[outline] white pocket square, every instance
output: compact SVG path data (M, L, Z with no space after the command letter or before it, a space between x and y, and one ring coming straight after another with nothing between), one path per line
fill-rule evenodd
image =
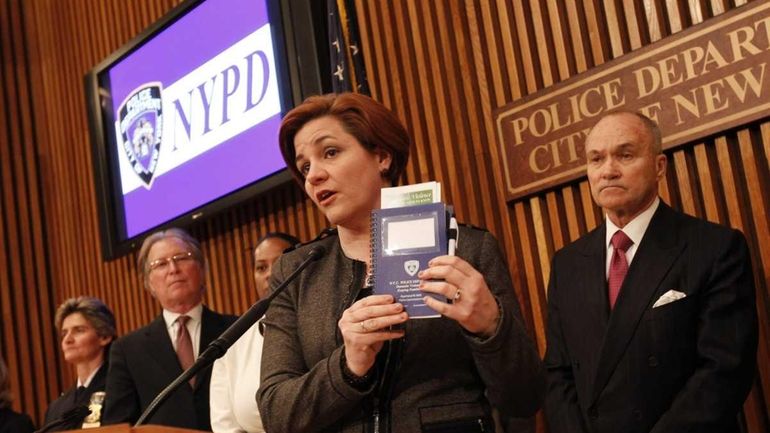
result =
M684 298L687 296L685 293L677 291L672 289L663 294L654 304L652 308L656 308Z

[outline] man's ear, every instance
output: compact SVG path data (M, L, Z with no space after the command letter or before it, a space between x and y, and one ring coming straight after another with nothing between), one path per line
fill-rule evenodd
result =
M156 295L154 290L149 283L149 281L145 280L144 286L145 284L145 290L150 293L153 298L156 298Z
M658 180L659 180L665 177L667 165L667 159L666 155L661 153L655 157L656 168L657 176Z

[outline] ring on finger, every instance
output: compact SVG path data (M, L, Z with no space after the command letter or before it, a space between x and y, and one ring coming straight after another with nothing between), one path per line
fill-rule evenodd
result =
M462 289L458 288L455 293L452 299L454 303L459 302L459 301L461 297L461 290Z
M358 323L362 333L366 333L370 332L370 330L366 325L366 321L362 321Z

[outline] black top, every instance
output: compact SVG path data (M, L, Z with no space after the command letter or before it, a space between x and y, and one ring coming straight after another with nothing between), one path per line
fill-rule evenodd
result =
M108 425L128 422L133 424L161 391L182 373L181 367L166 326L162 313L151 323L118 339L112 344L110 358L110 367L107 379L105 404L101 425ZM184 384L167 398L148 419L147 423L167 426L210 431L209 398L209 386L212 368L209 366L197 373L195 385ZM213 312L204 306L201 317L200 346L201 352L238 318Z
M0 411L0 433L29 433L34 432L35 428L30 417L28 415L15 412L9 408L2 408Z
M96 392L105 390L106 378L109 363L105 362L96 373L87 387L81 391L78 391L77 386L73 387L65 392L58 398L50 403L46 412L44 426L54 421L62 418L64 414L78 406L88 406L90 401L91 395ZM76 429L80 429L84 418L69 423L65 423L50 430L52 432Z

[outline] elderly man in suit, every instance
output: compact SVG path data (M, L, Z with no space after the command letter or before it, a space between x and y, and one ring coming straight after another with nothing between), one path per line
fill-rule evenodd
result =
M665 176L666 157L661 150L661 134L654 122L638 113L618 112L603 117L590 132L585 143L588 179L594 200L607 214L603 225L554 254L549 286L546 365L549 381L546 403L546 416L552 433L573 432L590 433L669 432L730 433L738 431L737 415L751 387L756 368L757 330L754 283L746 240L740 232L679 213L662 202L657 195L658 184Z
M159 302L164 311L153 322L115 341L110 352L110 365L107 377L104 424L135 422L158 393L194 362L200 352L235 320L235 316L224 316L210 310L202 305L204 291L205 261L198 241L181 229L170 229L152 234L144 242L139 252L138 265L143 275L145 286ZM154 424L210 431L209 408L209 386L211 366L196 374L194 378L171 395L146 422Z

